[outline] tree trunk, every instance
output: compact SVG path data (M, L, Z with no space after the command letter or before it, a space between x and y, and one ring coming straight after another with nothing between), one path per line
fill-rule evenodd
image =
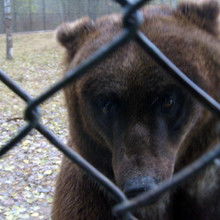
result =
M6 40L6 58L10 60L14 59L13 58L13 46L12 29L12 23L11 6L11 0L4 0L4 7L5 23Z

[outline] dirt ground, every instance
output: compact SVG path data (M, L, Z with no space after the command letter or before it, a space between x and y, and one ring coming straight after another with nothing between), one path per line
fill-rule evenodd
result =
M33 131L0 160L0 220L29 219L49 219L53 195L56 176L58 172L61 159L61 153L36 131ZM5 39L3 35L0 36L0 69L4 71L30 94L35 97L44 91L62 77L62 50L55 40L54 33L50 32L45 33L23 34L18 34L14 36L14 61L6 61L5 56ZM23 112L25 108L25 103L15 94L8 89L4 84L0 82L0 146L4 145L6 142L16 134L19 128L26 124L23 118ZM67 128L66 111L64 105L63 94L61 92L41 106L41 111L43 124L56 133L60 139L66 142L67 132Z

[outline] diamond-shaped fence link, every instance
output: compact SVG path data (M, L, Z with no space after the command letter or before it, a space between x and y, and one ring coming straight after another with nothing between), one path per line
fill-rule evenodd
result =
M106 57L114 51L131 40L135 40L164 70L191 92L193 96L206 106L211 111L215 114L220 117L220 103L219 103L192 81L165 55L144 35L138 28L142 21L142 15L139 9L150 0L113 0L120 4L124 10L124 16L123 18L124 28L119 35L115 37L115 39L104 46L97 51L83 63L67 73L65 77L36 98L33 98L15 82L9 78L7 74L0 70L0 80L22 99L28 104L24 116L26 121L26 125L18 131L17 135L6 144L0 148L0 157L14 147L27 135L34 129L41 133L46 138L65 155L85 171L100 184L110 192L116 200L117 204L112 210L113 214L122 216L124 219L128 220L135 219L130 212L138 207L150 204L156 198L167 191L170 190L180 184L212 162L216 158L220 156L220 145L218 145L199 159L174 175L172 179L162 182L159 186L152 190L144 193L132 199L128 199L122 191L112 182L76 152L71 148L60 141L57 136L41 123L38 106L44 102L56 93L69 84L83 75L89 69L100 62Z

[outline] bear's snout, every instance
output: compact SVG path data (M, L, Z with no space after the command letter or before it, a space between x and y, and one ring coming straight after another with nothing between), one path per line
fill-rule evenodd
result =
M154 178L150 176L146 176L142 177L137 177L130 179L129 180L125 182L123 189L128 198L132 198L144 192L150 191L150 190L154 189L157 185L157 180Z

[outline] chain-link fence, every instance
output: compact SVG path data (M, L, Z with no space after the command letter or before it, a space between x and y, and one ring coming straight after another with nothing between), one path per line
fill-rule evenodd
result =
M110 13L119 11L120 7L115 3L111 1L105 0L67 0L12 0L12 12L13 28L13 32L25 32L30 31L49 30L53 30L56 26L64 21L72 21L83 16L87 15L94 19L104 14L108 14ZM0 0L0 33L4 33L4 0ZM178 0L156 0L152 3L157 4L164 3L168 4L175 5Z
M7 74L0 70L0 80L22 99L28 104L24 116L27 122L25 126L21 128L17 135L0 149L0 156L2 156L15 146L34 129L41 133L46 138L56 147L71 160L79 166L100 184L110 192L118 203L113 209L113 214L124 216L125 219L133 219L132 215L129 212L136 209L138 207L150 204L152 200L169 190L177 186L212 162L216 158L220 156L220 146L218 145L195 162L174 175L172 179L162 182L159 186L152 190L144 193L134 198L129 200L121 190L112 182L71 148L64 144L46 127L40 121L41 116L40 115L39 106L53 95L85 73L89 69L96 65L115 50L131 40L135 40L164 70L174 78L190 92L211 111L218 116L220 116L220 104L199 87L192 81L147 38L138 28L142 20L142 14L138 9L148 2L147 0L138 0L134 1L128 0L114 0L118 3L125 9L123 18L124 28L118 36L112 41L97 51L83 63L74 69L68 72L64 78L36 98L33 98L15 82L9 78Z

